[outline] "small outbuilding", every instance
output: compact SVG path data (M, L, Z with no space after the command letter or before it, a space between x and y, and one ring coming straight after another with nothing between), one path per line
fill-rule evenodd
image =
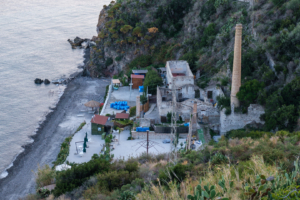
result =
M113 85L122 86L119 84L121 84L119 79L112 79L112 83Z
M132 84L133 84L132 87L134 89L138 89L140 88L138 87L143 85L144 78L144 75L139 75L131 74Z
M99 115L94 115L92 119L91 120L91 134L94 135L102 135L104 133L109 132L110 128L111 130L112 123L110 123L109 118L110 117Z
M120 120L129 119L130 117L128 113L117 113L115 117L115 119Z

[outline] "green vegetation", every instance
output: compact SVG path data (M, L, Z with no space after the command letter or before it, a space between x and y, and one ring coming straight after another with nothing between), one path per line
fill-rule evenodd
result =
M218 143L213 143L200 151L180 151L178 155L178 163L174 166L163 159L168 159L163 155L142 155L136 158L132 158L127 161L120 160L112 161L112 155L108 159L103 155L94 155L91 161L81 164L72 164L72 169L56 173L49 167L40 168L37 174L37 183L39 187L53 183L57 184L53 194L57 197L64 193L69 197L89 199L99 198L104 199L119 199L128 196L143 199L155 198L162 199L192 199L203 194L198 191L205 191L213 199L221 198L226 199L247 199L257 191L265 191L257 194L259 198L271 200L271 196L276 200L282 194L296 195L299 190L299 161L296 157L300 149L299 143L300 133L296 132L279 131L275 133L257 131L237 130L226 135L229 139L222 137ZM111 137L106 138L109 145Z
M162 30L167 37L174 37L181 29L183 25L183 20L182 20L186 13L188 12L192 5L192 0L181 1L179 0L170 0L172 1L168 1L167 5L163 6L159 6L155 14L156 21L153 23L158 24L158 29Z
M132 117L136 115L136 106L132 106L134 107L131 107L129 111L130 117Z
M148 93L151 94L155 95L156 94L157 86L161 86L162 84L162 79L157 72L153 70L149 70L147 74L146 75L144 82L144 90L147 90L148 87Z
M105 66L109 66L109 65L113 64L113 59L109 57L109 59L108 57L105 63Z
M133 121L128 119L123 119L125 120L115 120L116 122L123 125L124 126L132 125L133 123Z
M81 165L76 165L76 164L72 166L72 169L59 172L56 176L56 185L55 189L53 193L55 196L59 196L69 191L71 191L77 187L82 185L84 182L88 180L90 176L100 173L107 172L109 171L110 163L110 162L105 159L104 159L102 155L100 158L94 159L86 163L80 164Z
M241 86L239 91L237 94L238 99L243 103L246 108L252 103L256 103L255 101L258 97L258 91L260 91L264 86L264 84L262 83L260 83L255 79L253 80L248 81Z
M232 70L233 57L234 27L238 22L243 25L242 75L241 79L242 87L237 95L241 102L241 110L245 112L250 103L259 103L265 107L265 114L260 117L265 121L264 126L257 129L246 127L244 129L231 131L217 143L211 142L200 151L180 151L177 164L168 163L168 156L164 155L153 156L144 154L136 158L132 158L127 161L112 161L107 151L105 155L95 155L90 162L72 166L71 170L53 174L48 167L38 175L39 185L55 182L57 187L54 192L55 197L65 193L75 199L200 199L283 199L299 199L300 183L298 154L300 150L300 133L293 130L298 130L297 122L299 117L300 68L299 70L300 17L299 0L269 0L255 1L252 10L246 2L223 0L184 1L174 0L167 1L151 0L140 1L136 0L121 0L104 7L108 15L102 16L104 26L98 36L97 46L91 49L91 66L100 72L113 63L112 58L106 58L105 55L118 55L114 59L119 62L127 62L127 58L134 58L128 62L126 67L117 77L122 79L125 74L129 77L133 69L149 69L144 85L149 88L149 93L154 94L155 88L161 80L153 68L163 67L168 60L187 60L193 72L200 70L201 77L196 82L199 87L204 88L213 80L229 95L230 89L230 77L225 77L228 68ZM230 100L229 96L220 96L218 100L218 107L225 110L226 115L231 113ZM275 70L269 66L269 57L275 62ZM130 116L135 116L135 108L130 108ZM105 139L107 146L111 141L111 135ZM167 116L170 123L171 112ZM103 54L106 50L110 54Z

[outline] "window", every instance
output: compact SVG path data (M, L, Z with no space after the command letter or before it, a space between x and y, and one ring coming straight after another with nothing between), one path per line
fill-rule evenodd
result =
M213 95L212 91L208 91L207 93L207 97L210 99L214 98L213 97L212 93Z

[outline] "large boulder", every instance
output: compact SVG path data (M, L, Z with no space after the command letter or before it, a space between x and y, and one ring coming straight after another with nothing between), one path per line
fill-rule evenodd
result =
M43 80L39 78L37 78L34 80L35 84L42 84L43 82Z
M77 46L81 46L81 44L86 40L79 38L81 37L76 37L74 40L74 44Z
M47 79L45 79L44 82L44 84L48 85L49 83L50 85L50 81Z

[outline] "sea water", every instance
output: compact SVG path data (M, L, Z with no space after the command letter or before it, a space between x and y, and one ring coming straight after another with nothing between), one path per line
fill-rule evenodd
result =
M50 107L54 107L65 88L64 86L48 85L43 84L39 85L34 84L34 79L39 78L53 80L65 77L67 78L72 74L81 70L77 67L83 64L83 49L78 49L72 50L70 45L66 39L73 39L77 36L84 38L90 38L96 34L96 27L99 14L103 6L109 4L109 0L4 0L0 0L0 179L7 175L5 169L12 166L13 161L19 153L23 151L23 146L34 141L29 136L35 134L38 127L48 113Z

